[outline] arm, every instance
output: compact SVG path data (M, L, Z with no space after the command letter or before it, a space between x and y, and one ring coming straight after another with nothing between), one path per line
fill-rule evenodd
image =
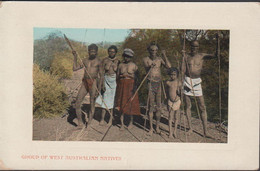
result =
M164 61L162 58L162 64L167 68L171 68L171 65L169 60L168 59L166 55L166 51L164 50L162 50L162 55L164 59Z
M135 93L138 87L139 81L139 72L137 67L136 65L137 70L135 72L134 82L133 95Z
M119 80L120 70L121 64L119 64L116 74L116 80Z
M112 67L114 72L116 72L120 63L120 62L117 58L114 62L113 60Z
M217 58L217 55L209 54L202 53L204 54L202 54L203 56L203 60L208 60Z
M103 89L104 83L104 78L103 65L103 61L98 61L100 62L99 65L99 69L100 83L99 81L98 88L99 92L101 92L101 86Z
M181 97L182 91L182 81L178 80L177 90L177 94Z
M79 65L77 61L77 56L78 56L76 51L73 50L72 53L74 57L73 67L73 71L76 71L84 67L82 66L84 65Z
M184 81L185 73L187 68L186 67L186 60L187 60L185 52L183 52L182 65L181 66L180 77L180 81L183 82Z
M151 66L150 67L147 61L147 57L146 56L143 60L144 65L146 72L148 72Z

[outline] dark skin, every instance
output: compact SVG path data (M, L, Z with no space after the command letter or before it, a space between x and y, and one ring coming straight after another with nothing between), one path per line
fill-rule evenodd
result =
M135 79L138 69L137 65L136 64L132 62L132 57L126 56L128 55L123 55L124 59L123 63L120 63L118 69L117 73L117 77L119 78L123 77L125 79ZM125 126L123 120L124 122L124 114L122 113L120 118L121 122L121 126L120 130L124 130ZM133 127L133 115L130 115L130 122L128 127L129 129Z
M97 83L98 76L101 75L101 62L99 58L97 58L97 50L93 49L89 49L88 53L89 57L90 58L85 58L81 61L84 63L79 64L77 60L77 55L76 51L73 51L72 53L74 57L73 70L73 71L77 71L85 66L84 78L87 79L92 79L93 81L93 85L91 89L89 92L86 89L83 82L82 83L81 88L80 88L77 96L75 105L77 118L78 123L78 127L81 128L84 126L81 114L81 104L84 98L87 94L88 93L90 94L90 110L89 114L88 127L91 123L94 115L95 107L95 100L98 95L97 86L100 92L101 86L102 85ZM103 79L101 76L101 80Z
M109 48L108 53L109 56L105 58L104 59L102 63L102 70L103 74L108 75L112 75L116 74L118 68L119 62L119 61L116 57L116 50L114 49L110 49ZM107 111L107 109L102 109L101 119L100 121L100 125L104 125L105 122L104 121L105 115ZM108 124L110 125L112 124L113 116L113 109L110 109L110 118ZM105 93L105 86L102 87L102 88Z
M184 54L186 58L182 67L182 73L183 73L187 76L193 79L196 78L200 78L204 60L208 60L210 59L217 58L217 52L216 55L215 55L203 53L199 53L199 44L197 41L193 41L191 45L191 53L187 54L186 55L184 51ZM202 96L196 96L196 100L198 103L199 108L201 112L200 116L201 116L203 127L204 136L209 137L211 137L208 132L207 129L207 115L205 103L203 94ZM186 105L186 111L188 123L190 129L188 133L191 133L193 130L191 124L191 96L185 95L184 93L184 98Z
M165 50L162 50L162 55L164 59L158 56L158 48L156 45L152 45L148 50L150 55L149 56L144 58L143 60L145 68L148 73L151 68L151 70L148 76L148 80L158 82L162 81L161 80L161 67L162 65L166 67L166 68L170 68L172 66L171 65L166 55L166 54ZM149 105L149 116L150 130L148 135L152 135L153 133L153 127L152 129L153 122L152 124L153 119L153 115L154 109L150 106L154 106L155 102L156 102L157 107L156 118L156 132L159 133L160 133L160 126L161 104L161 88L159 88L159 91L155 94L154 94L150 92L148 94L149 101L151 105Z
M182 86L180 81L178 79L177 72L173 72L169 75L171 79L166 82L166 92L168 101L172 101L170 102L175 103L180 99L179 93L180 95L181 86ZM168 121L169 129L169 138L173 138L173 135L176 139L177 137L177 127L180 115L180 110L174 110L170 107L168 105L169 117ZM174 130L172 130L172 121L174 121Z

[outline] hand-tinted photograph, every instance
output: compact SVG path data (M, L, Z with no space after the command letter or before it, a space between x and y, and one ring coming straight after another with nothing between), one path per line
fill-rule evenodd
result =
M103 28L99 29L87 28L34 28L33 69L33 134L32 139L38 141L95 141L118 142L135 142L208 143L228 143L228 96L229 74L229 48L230 34L229 30L159 29L109 29Z

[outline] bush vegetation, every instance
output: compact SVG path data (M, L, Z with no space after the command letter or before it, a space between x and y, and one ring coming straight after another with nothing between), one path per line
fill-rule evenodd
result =
M41 118L46 118L55 116L60 115L64 112L69 105L65 91L63 85L59 82L57 77L52 75L48 72L40 70L40 67L36 64L34 64L33 69L33 113L34 117Z
M219 115L220 111L219 106L219 70L218 68L220 64L221 99L221 114L222 112L221 120L228 120L228 83L229 61L229 30L221 30L220 33L220 61L221 61L219 65L218 59L214 59L206 61L203 65L202 78L203 82L202 83L203 91L208 114L208 120L215 122L218 122L220 117ZM143 66L143 58L149 55L147 50L147 46L153 41L154 41L160 46L161 50L164 49L171 63L174 67L180 68L182 61L182 54L184 38L184 30L155 29L132 29L130 35L128 36L123 44L123 48L131 48L135 53L134 62L139 66ZM186 47L185 48L186 52L190 52L190 46L189 42L193 40L198 40L200 43L200 52L215 54L217 42L216 35L218 31L214 30L186 30L185 43ZM139 92L139 96L141 105L146 105L147 95L148 93L147 86L143 85ZM146 74L144 67L139 67L140 77L141 81ZM166 73L166 69L162 69L162 74L163 80L169 79ZM194 100L193 100L193 116L197 116Z
M54 58L51 64L50 71L50 72L52 75L56 75L59 79L67 79L71 78L73 74L73 69L72 71L73 65L73 59L72 61L71 53L69 53L66 51L64 52L59 52L54 55Z

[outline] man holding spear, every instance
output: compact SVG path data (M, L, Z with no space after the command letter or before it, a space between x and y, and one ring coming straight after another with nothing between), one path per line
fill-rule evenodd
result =
M78 122L78 128L82 128L84 124L82 118L81 108L81 104L84 98L89 92L90 96L90 109L88 123L88 127L89 127L93 118L95 110L95 100L97 96L101 89L101 86L103 78L103 74L99 72L102 70L101 65L101 61L97 56L98 52L98 48L96 44L92 44L88 46L88 52L89 58L86 58L82 59L81 63L79 64L77 60L78 55L77 55L76 51L72 49L72 53L74 57L73 70L74 71L76 71L84 67L85 69L84 75L82 81L82 83L77 96L75 105L77 118ZM98 81L98 77L100 77L100 81Z
M185 47L183 50L183 59L184 57L182 68L182 73L185 74L184 77L184 83L183 81L184 89L184 97L186 105L186 111L188 122L188 124L190 128L189 132L190 134L193 130L191 124L191 101L190 97L194 97L199 117L202 121L203 129L204 133L204 137L212 137L208 134L207 127L207 115L206 108L202 91L201 83L202 81L200 77L201 77L201 73L203 65L203 61L207 59L217 58L217 55L213 55L204 53L200 53L198 52L199 46L199 42L197 41L192 41L191 44L191 52L187 54L185 52ZM201 111L201 114L199 114L198 106Z
M149 135L153 135L153 113L156 107L156 132L160 134L160 127L159 129L161 114L161 78L162 80L161 71L161 66L163 65L167 68L168 68L172 67L168 59L164 50L162 52L163 59L157 55L158 49L159 49L157 45L153 42L148 46L148 48L147 49L150 55L149 56L144 58L143 60L146 71L148 75L148 86L149 90L148 94L149 108L149 116L150 128Z

